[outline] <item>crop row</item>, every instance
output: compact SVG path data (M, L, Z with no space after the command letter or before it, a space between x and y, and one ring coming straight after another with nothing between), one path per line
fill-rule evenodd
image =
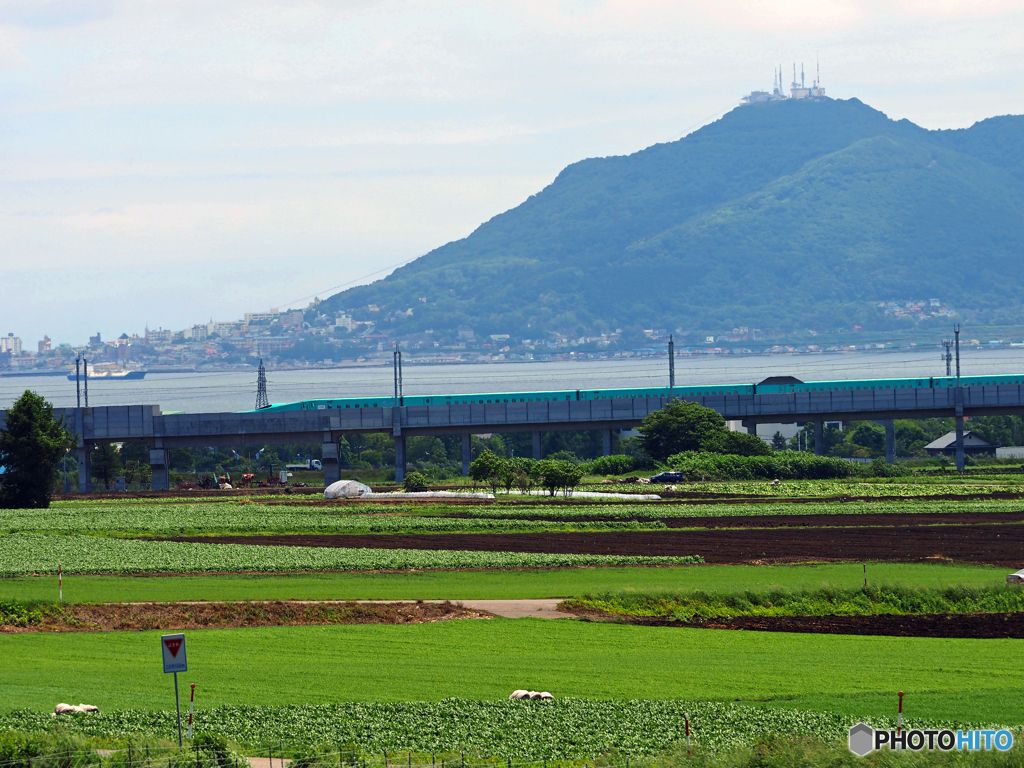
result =
M912 480L901 482L885 482L832 481L826 480L784 481L776 485L763 481L697 482L678 484L677 488L688 492L711 493L729 496L824 497L854 496L859 497L914 497L940 494L955 495L967 495L993 493L1005 493L1024 494L1024 487L1018 483L1010 485L981 484L982 479L977 479L978 484L951 483L941 484L930 482L916 483ZM665 487L660 484L639 486L635 484L610 484L599 487L612 492L657 493Z
M251 572L492 568L563 567L594 565L676 565L703 562L701 557L648 557L438 550L420 550L217 544L116 539L81 535L11 534L0 537L0 577L56 572L59 564L67 574L128 573Z
M709 593L700 590L674 593L650 593L628 592L593 596L589 595L567 601L571 605L582 606L620 615L665 617L684 622L742 616L847 616L1018 612L1024 610L1024 591L1003 585L988 588L959 586L941 589L904 587L887 585L852 589L830 588L793 591L778 589L765 592Z
M960 501L880 501L773 503L757 500L750 503L653 505L655 504L554 506L489 507L485 510L472 508L459 510L459 514L472 517L485 515L489 518L514 518L564 520L601 518L609 520L657 519L662 518L738 517L776 515L832 515L855 514L975 513L1024 511L1024 500Z
M546 759L588 759L614 749L624 756L653 754L685 739L685 716L689 715L693 742L708 748L721 749L753 742L770 734L812 736L828 741L844 740L849 726L861 719L832 713L764 708L733 703L641 700L623 701L568 699L545 702L489 702L449 699L438 702L388 703L341 702L329 705L253 706L224 706L196 712L196 734L221 735L254 751L284 742L286 749L302 745L338 749L340 745L379 756L383 752L469 752L507 757L515 762ZM146 734L170 738L176 734L174 712L131 710L62 717L59 723L49 714L20 709L0 716L0 730L45 731L61 728L86 735L122 738ZM904 728L946 727L950 724L907 720ZM866 719L876 727L894 728L891 718ZM978 727L959 722L952 728Z
M319 507L289 507L227 503L158 505L145 503L123 503L119 506L77 506L73 508L0 510L0 533L37 532L73 533L112 533L186 535L213 533L433 533L480 532L495 533L533 531L542 532L572 530L600 531L657 530L666 527L658 522L604 521L574 524L551 521L517 522L514 515L492 518L485 514L489 507L481 509L484 514L468 519L402 514L370 515L376 508L368 505L359 509L362 514L339 514L338 510ZM415 512L416 508L401 508L401 512Z

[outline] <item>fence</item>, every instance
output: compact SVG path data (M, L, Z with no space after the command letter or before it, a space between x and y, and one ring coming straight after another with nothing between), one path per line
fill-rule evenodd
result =
M523 761L509 757L493 756L487 757L472 753L437 753L391 752L369 753L342 747L336 752L325 752L297 749L287 752L283 743L268 746L262 755L246 755L228 748L225 742L195 743L184 748L153 746L130 746L120 749L53 747L47 752L36 752L29 741L20 750L9 742L0 746L0 768L295 768L593 768L593 761L555 760ZM629 768L629 759L620 764L601 761L608 768Z

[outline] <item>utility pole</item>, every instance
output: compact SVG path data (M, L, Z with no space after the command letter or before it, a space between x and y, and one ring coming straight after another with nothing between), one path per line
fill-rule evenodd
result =
M75 362L76 366L76 375L75 379L76 383L76 403L78 408L81 408L81 397L80 374L80 366L81 358L77 357Z
M86 408L90 407L89 406L88 399L88 366L87 359L83 357L84 385L84 403Z
M674 356L674 341L673 336L671 333L668 344L669 368L669 398L670 400L674 399L675 373Z
M399 343L396 342L393 355L394 359L394 405L399 406L404 405L403 387L402 380L402 354L399 347Z
M258 369L257 392L255 410L264 409L270 406L267 393L267 388L266 373L263 361L261 358Z
M956 454L957 471L963 475L965 465L964 442L964 424L963 391L961 387L960 353L959 344L960 324L955 324L954 329L954 339L956 366L956 387L954 395L955 412Z
M944 360L946 371L946 377L950 377L952 374L951 366L952 362L952 354L951 349L953 345L953 340L947 338L942 341L942 346L946 349L940 359Z

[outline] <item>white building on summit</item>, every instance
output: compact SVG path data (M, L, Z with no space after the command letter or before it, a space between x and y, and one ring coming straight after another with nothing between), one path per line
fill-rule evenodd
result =
M783 88L783 78L781 65L774 74L773 91L770 93L766 91L754 91L741 99L746 104L750 104L795 99L817 99L826 98L825 90L820 84L820 67L816 78L810 87L805 86L805 79L803 66L801 63L800 81L796 77L796 65L793 64L793 81L790 87L790 92L788 97Z

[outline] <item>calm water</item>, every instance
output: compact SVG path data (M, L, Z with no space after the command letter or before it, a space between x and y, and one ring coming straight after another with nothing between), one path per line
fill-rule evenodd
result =
M668 358L574 362L441 365L406 365L403 372L405 395L425 394L606 388L641 386L668 386ZM939 349L923 351L902 350L838 354L676 358L676 385L753 382L771 375L793 375L804 380L874 378L944 375ZM149 374L145 380L120 382L89 380L89 405L158 404L164 411L217 412L248 410L255 405L256 372ZM269 371L268 390L271 402L287 402L307 398L389 394L393 392L392 371L390 366L303 371ZM0 377L0 408L6 408L26 389L32 389L59 407L75 406L75 383L63 377ZM962 375L977 375L1024 372L1024 349L966 349L961 351Z

